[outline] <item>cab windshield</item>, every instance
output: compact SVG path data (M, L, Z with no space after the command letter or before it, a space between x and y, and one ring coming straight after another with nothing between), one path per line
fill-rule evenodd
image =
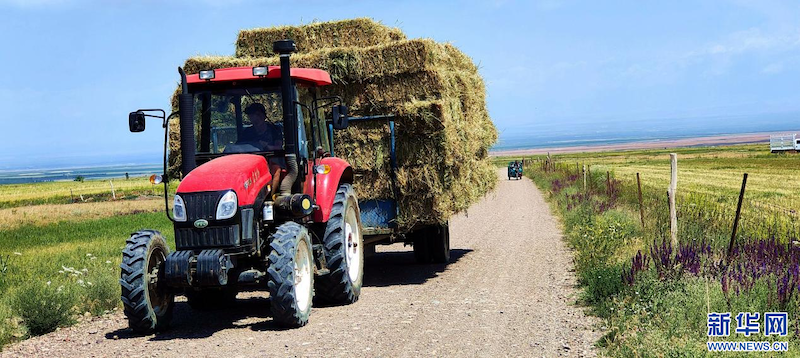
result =
M197 155L272 152L283 150L283 132L281 95L278 88L239 88L194 92L194 118Z

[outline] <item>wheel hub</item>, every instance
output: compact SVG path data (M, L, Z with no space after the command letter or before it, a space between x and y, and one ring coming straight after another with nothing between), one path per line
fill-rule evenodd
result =
M357 218L354 208L349 207L345 219L345 235L346 253L345 257L348 264L348 275L351 282L357 281L361 271L363 255L362 252L363 248L360 244L361 236L359 231Z
M299 310L304 311L307 309L310 303L311 285L311 258L308 253L309 249L305 241L300 241L295 255L294 276L294 285L297 304Z

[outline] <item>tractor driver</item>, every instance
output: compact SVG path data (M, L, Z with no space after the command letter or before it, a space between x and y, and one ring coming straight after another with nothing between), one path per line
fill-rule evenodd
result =
M244 142L253 143L259 150L268 151L282 149L283 143L282 127L267 120L265 107L259 103L252 103L244 111L248 116L252 124L252 126L244 130L238 142Z
M248 116L253 126L245 129L239 141L257 144L259 150L267 151L283 149L283 140L282 127L276 124L266 120L266 111L264 106L259 103L252 103L244 111ZM277 191L282 177L282 173L286 166L283 158L272 157L268 161L269 170L273 177L271 185L272 191L268 193L271 198Z

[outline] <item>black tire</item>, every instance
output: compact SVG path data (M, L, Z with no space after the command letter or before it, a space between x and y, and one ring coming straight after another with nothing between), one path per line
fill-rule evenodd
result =
M164 239L158 231L148 230L143 230L132 235L127 241L123 253L120 282L121 286L121 298L124 308L124 312L128 320L130 329L141 334L147 334L165 329L169 325L174 305L174 294L169 287L159 286L159 282L163 283L164 263L169 250Z
M281 326L292 328L304 326L308 321L312 306L314 281L314 263L310 236L306 228L294 222L287 222L278 227L277 231L270 237L270 245L271 251L269 255L267 272L269 277L268 286L270 297L270 304L274 320ZM308 282L300 281L303 286L307 285L308 292L306 297L298 292L296 264L306 264L310 273L307 277ZM301 257L301 251L305 252L306 258Z
M227 287L220 289L208 289L196 291L188 288L184 294L187 298L187 302L192 309L203 311L214 310L232 306L236 301L235 299L237 294L236 290L229 287Z
M416 231L412 233L413 239L412 243L414 255L416 262L422 264L431 263L431 258L429 244L429 236L430 232L429 228L424 228Z
M329 273L315 278L315 290L316 296L320 301L337 304L348 304L358 301L363 281L364 254L363 237L361 231L360 213L356 196L351 184L341 184L338 189L333 204L329 220L326 226L323 242L325 256Z
M449 225L447 224L434 226L430 228L429 247L431 259L435 263L448 263L450 260L450 248Z

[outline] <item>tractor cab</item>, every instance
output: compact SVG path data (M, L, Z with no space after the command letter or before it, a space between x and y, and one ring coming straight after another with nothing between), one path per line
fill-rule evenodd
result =
M315 289L319 300L334 303L353 303L359 296L363 273L363 242L358 204L353 187L353 171L346 161L331 155L331 130L347 127L347 110L338 97L320 97L320 87L331 84L330 74L320 69L291 68L289 59L296 46L289 40L274 42L274 51L280 55L280 66L241 67L204 70L188 75L180 67L181 83L178 111L166 117L162 110L138 110L128 115L131 132L142 132L146 117L162 118L165 131L164 173L167 167L168 120L179 117L182 179L171 197L166 182L177 178L164 179L167 217L173 222L176 252L169 252L163 236L158 231L144 230L131 236L124 251L121 277L122 299L131 328L141 332L154 331L168 322L175 294L184 294L192 308L203 309L219 306L231 301L239 290L269 290L274 319L281 325L298 328L307 322Z

